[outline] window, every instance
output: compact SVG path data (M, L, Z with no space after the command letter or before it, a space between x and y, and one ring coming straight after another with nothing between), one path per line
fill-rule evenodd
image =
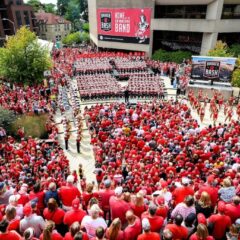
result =
M61 41L61 35L56 35L56 41Z
M64 29L66 32L67 28L67 24L64 24Z
M47 32L47 25L45 23L45 32Z
M55 31L58 31L58 25L56 23L55 27Z
M22 1L20 0L16 0L16 5L22 5Z
M224 4L223 6L222 15L222 19L240 19L240 4Z
M60 31L60 26L62 25L58 24L58 31Z
M174 18L193 19L205 19L206 15L207 7L207 5L157 5L155 9L155 18Z
M30 22L29 15L28 11L24 11L24 17L25 23L26 25L30 25Z
M16 14L17 23L19 27L22 26L22 22L21 13L20 11L16 11L15 15Z

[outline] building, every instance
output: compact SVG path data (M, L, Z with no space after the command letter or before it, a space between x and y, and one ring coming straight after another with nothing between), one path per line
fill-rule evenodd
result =
M36 29L35 18L32 7L23 3L23 0L1 0L0 3L0 38L1 40L5 40L6 36L15 34L16 30L20 28L21 26L26 25L33 31L37 30Z
M178 50L178 49L187 50L204 55L215 46L216 41L221 39L229 44L236 42L240 42L240 0L146 0L88 0L90 29L90 37L97 47L102 48L121 49L135 51L145 51L150 57L154 51L160 48ZM139 41L133 43L133 38L130 39L128 36L134 37L130 34L138 24L138 32L146 34L146 40L149 37L148 41L143 42ZM139 22L132 22L131 18L136 18L136 14L139 14L139 9L143 13L138 16ZM149 8L151 11L148 24L147 18ZM149 26L149 33L145 28ZM144 31L140 28L145 25Z
M39 38L46 40L55 42L56 41L60 41L71 32L71 22L67 20L66 20L60 16L50 13L46 13L43 11L39 11L41 12L35 13L37 20L39 28Z

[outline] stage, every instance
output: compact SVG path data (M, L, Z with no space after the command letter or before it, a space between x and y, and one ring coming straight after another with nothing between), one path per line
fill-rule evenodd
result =
M199 91L202 90L205 95L206 93L208 97L211 98L213 97L214 91L214 90L218 91L223 95L224 99L224 100L228 100L233 94L233 89L230 83L217 82L213 82L213 85L211 85L211 81L201 80L194 80L196 81L191 80L188 85L187 90L187 95L189 91L193 91L194 95L197 96Z

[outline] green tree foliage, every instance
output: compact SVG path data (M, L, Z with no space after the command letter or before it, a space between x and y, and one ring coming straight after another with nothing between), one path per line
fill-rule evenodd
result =
M214 49L212 49L208 52L208 56L221 57L231 57L232 55L229 51L228 45L224 42L223 42L220 40L219 42L218 40L215 46Z
M44 8L43 6L45 12L50 13L56 14L56 9L55 8L56 6L54 4L50 3L46 4L44 4Z
M238 68L233 72L232 77L232 85L236 87L240 87L240 68Z
M41 0L30 0L26 3L29 5L33 7L34 12L36 12L40 10L41 8L42 10L42 5L40 1Z
M69 45L69 46L73 44L79 44L84 42L87 43L90 41L89 33L85 32L74 32L76 33L71 33L64 38L62 42L63 42L63 44Z
M234 44L230 46L229 49L229 53L230 53L235 57L240 57L240 44Z
M89 32L89 23L83 23L82 28L85 32Z
M40 83L44 77L43 74L44 71L50 69L52 65L50 55L47 48L41 47L37 42L37 38L35 34L25 27L23 27L17 31L16 35L9 37L5 45L5 47L0 49L0 71L1 75L13 83L21 83L29 85Z
M182 63L183 61L183 59L187 59L191 58L192 54L191 52L187 51L174 51L170 52L162 49L159 49L154 53L152 58L155 60L159 60L165 62L171 62Z
M0 105L0 127L2 127L6 129L8 131L9 126L13 123L16 117L15 116L14 112L12 111L7 110L3 108Z
M88 13L87 0L59 0L57 1L57 5L58 11L57 9L58 14L65 17L65 18L73 23L74 30L77 31L81 29L81 20L88 21Z

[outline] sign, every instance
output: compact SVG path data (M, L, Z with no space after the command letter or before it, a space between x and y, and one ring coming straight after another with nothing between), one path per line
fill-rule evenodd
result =
M192 68L191 77L192 79L209 80L213 80L225 82L229 82L231 80L231 76L235 66L236 58L218 57L197 56L192 56Z
M130 43L149 44L150 36L151 9L152 8L140 8L110 9L102 8L97 10L98 34L98 39L101 41L108 41Z

